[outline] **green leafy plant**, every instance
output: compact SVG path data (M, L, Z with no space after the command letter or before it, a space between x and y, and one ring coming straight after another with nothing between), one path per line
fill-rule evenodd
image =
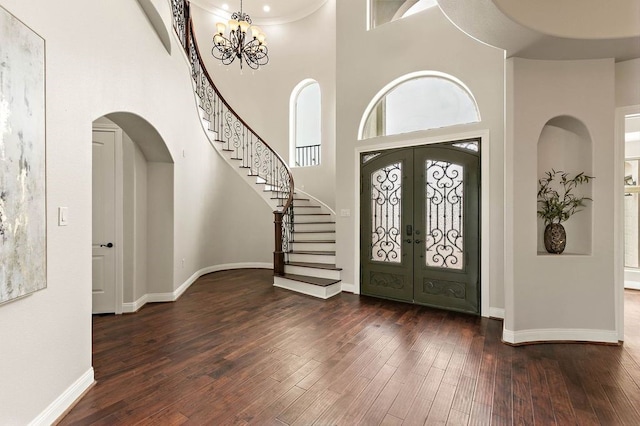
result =
M585 200L593 201L588 197L579 197L572 193L577 186L591 181L594 177L586 175L583 171L571 178L569 174L563 171L557 171L553 169L545 173L546 177L539 179L538 184L539 187L537 197L539 209L537 213L540 218L544 219L545 225L563 222L567 220L574 214L582 210L581 207L585 207Z

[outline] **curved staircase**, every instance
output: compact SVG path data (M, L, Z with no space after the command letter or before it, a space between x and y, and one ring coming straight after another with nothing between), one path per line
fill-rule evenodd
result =
M335 214L308 196L295 194L293 200L294 217L293 237L290 242L291 246L282 276L274 275L274 286L325 299L341 292L340 268L336 267L335 252Z
M174 30L184 49L191 67L192 83L202 125L211 144L234 169L255 189L275 212L274 286L325 299L341 292L340 268L336 268L335 249L335 213L307 194L296 193L292 173L282 158L239 117L219 92L204 65L194 34L189 2L185 0L171 0L173 23Z

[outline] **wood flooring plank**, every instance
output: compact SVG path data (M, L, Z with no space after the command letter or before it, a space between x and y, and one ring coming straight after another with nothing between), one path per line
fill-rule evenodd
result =
M413 399L411 406L404 420L404 424L411 425L424 424L427 418L441 382L444 375L444 371L433 367L429 372L417 393Z
M456 390L455 386L444 382L443 380L439 387L432 405L426 420L426 424L446 424Z
M519 354L518 356L514 357L512 365L512 402L513 406L512 410L513 424L529 425L534 423L533 412L533 406L530 383L527 368L526 359L523 354Z
M223 425L348 424L452 424L595 425L640 424L640 292L626 292L625 344L621 347L587 344L540 344L514 348L501 343L502 321L344 293L324 301L273 287L271 271L251 269L217 272L201 277L174 303L150 303L132 315L102 315L93 317L93 365L97 383L58 424L63 425L175 425L208 424Z
M458 411L459 410L452 409L449 414L446 425L449 426L466 426L469 422L469 414Z
M342 417L347 409L360 394L369 384L370 380L362 376L358 376L345 388L339 399L319 416L314 423L314 425L335 425Z
M387 383L396 370L396 368L390 365L384 365L379 372L353 401L345 411L341 419L336 423L339 425L350 425L359 424Z

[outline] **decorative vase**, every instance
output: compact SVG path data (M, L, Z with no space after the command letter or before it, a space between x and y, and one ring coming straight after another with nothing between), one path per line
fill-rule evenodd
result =
M561 224L557 223L552 223L547 225L544 231L544 244L547 252L554 254L560 254L564 251L566 244L566 232L564 228Z

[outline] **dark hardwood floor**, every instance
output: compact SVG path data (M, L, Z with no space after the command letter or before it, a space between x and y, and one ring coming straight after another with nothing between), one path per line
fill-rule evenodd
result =
M134 315L95 316L93 361L97 383L62 421L61 425L114 425L118 424L197 425L255 424L260 425L411 425L415 424L640 425L640 292L626 293L627 339L623 347L588 344L547 344L513 347L500 343L502 322L344 293L326 302L273 287L270 270L221 271L201 278L176 303L150 304Z

